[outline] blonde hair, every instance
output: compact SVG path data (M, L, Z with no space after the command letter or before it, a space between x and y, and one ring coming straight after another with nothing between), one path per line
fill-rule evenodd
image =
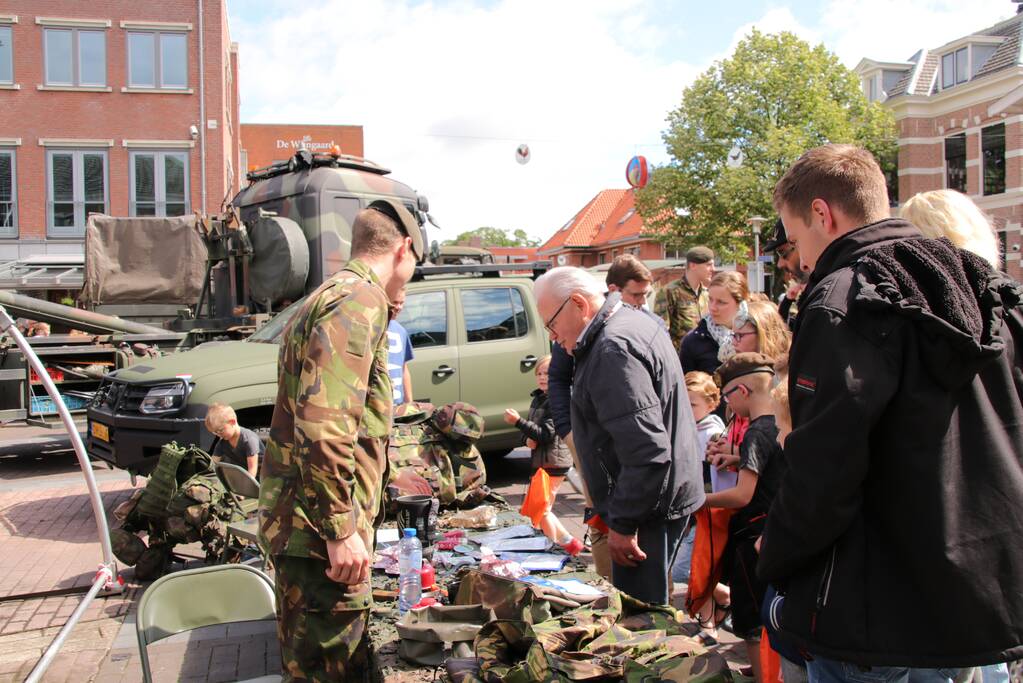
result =
M552 355L545 355L536 361L534 368L534 374L538 374L540 369L550 365L552 359Z
M210 432L220 431L231 420L237 421L237 417L234 410L231 406L220 403L214 403L209 406L205 419L205 425Z
M715 410L719 404L720 400L720 390L712 376L704 372L698 371L690 371L684 375L685 386L688 391L701 395L708 401L711 411Z
M747 312L745 316L738 314L733 323L733 330L748 324L752 324L756 330L758 346L757 351L769 357L773 360L783 356L787 356L791 342L791 333L787 325L778 312L776 305L770 301L752 300L747 303Z
M788 390L788 379L787 375L780 375L775 378L777 383L771 392L771 397L775 405L775 419L784 419L791 428L792 422Z
M1001 268L998 239L989 220L968 196L953 190L943 189L919 193L910 198L901 209L900 216L912 223L927 237L934 238L946 237L958 247L971 252L986 260L996 269Z
M723 271L715 274L707 287L723 287L738 304L749 299L749 292L746 278L743 274L737 271Z

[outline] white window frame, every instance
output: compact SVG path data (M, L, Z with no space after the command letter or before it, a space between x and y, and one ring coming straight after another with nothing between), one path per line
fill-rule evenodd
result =
M106 31L102 29L82 28L55 26L43 28L43 55L44 59L43 78L45 86L92 88L106 87L108 79L107 68L107 50ZM49 36L56 32L71 32L71 72L72 78L71 82L61 81L52 81L49 77L49 65L50 57L48 47ZM83 81L81 71L82 66L80 42L79 35L84 32L100 34L103 39L103 81L99 83Z
M46 153L46 183L47 201L46 212L47 236L56 238L84 236L86 222L85 203L84 156L88 154L97 154L103 157L104 202L104 211L109 211L109 158L108 151L104 149L82 148L47 148ZM75 222L74 226L54 226L54 217L53 158L54 154L70 154L72 158L73 199Z
M181 157L184 162L184 181L185 209L183 215L188 215L191 211L190 196L190 154L186 151L178 150L148 149L132 150L129 154L129 210L132 217L137 216L136 186L136 168L135 161L138 156L151 156L154 160L154 198L155 210L154 217L166 217L166 186L164 158L169 155Z
M188 32L179 30L142 30L134 29L126 32L125 44L127 72L127 89L149 89L175 91L187 91L189 87L189 53ZM164 86L162 77L163 55L161 36L180 36L185 39L184 64L185 81L183 85ZM153 40L153 83L139 83L133 81L130 43L132 35L144 35L151 36Z
M0 238L5 238L18 237L18 195L16 150L11 148L6 148L0 147L0 156L9 155L11 159L11 182L12 226L4 226L0 225Z
M10 58L11 68L11 76L10 80L0 80L0 84L5 85L14 85L15 81L15 73L13 55L14 57L13 46L13 29L11 25L4 24L0 24L0 32L6 31L9 37L7 49Z

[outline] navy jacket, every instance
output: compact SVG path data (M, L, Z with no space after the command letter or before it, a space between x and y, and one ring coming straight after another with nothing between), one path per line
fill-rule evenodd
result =
M679 356L683 372L700 371L713 375L721 364L718 359L719 345L709 333L706 318L701 318L699 324L684 336L680 345Z
M629 535L647 522L681 518L701 507L705 498L696 428L677 355L662 325L648 314L623 305L614 310L621 297L611 293L574 351L575 371L572 393L572 429L582 471L596 511L611 529Z

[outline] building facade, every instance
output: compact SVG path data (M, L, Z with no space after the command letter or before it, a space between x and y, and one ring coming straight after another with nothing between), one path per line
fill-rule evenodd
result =
M633 254L645 262L679 256L675 253L666 253L664 244L653 235L646 232L642 218L636 210L633 189L608 189L600 192L592 199L567 223L559 229L537 250L539 258L552 260L555 265L569 265L587 268L611 263L616 256L628 253Z
M286 160L298 150L303 148L315 152L328 152L335 146L339 148L342 154L360 157L364 157L363 126L342 125L269 124L241 124L241 142L242 168L248 170L265 167L276 161Z
M1020 257L1023 219L1023 56L1021 52L1022 13L1011 18L933 49L921 49L905 62L882 62L864 58L856 68L867 98L892 109L898 126L898 197L900 204L919 192L947 188L967 194L990 217L1001 242L1004 268L1013 278L1023 279Z
M245 168L241 165L237 46L229 39L226 0L157 3L132 0L99 0L87 3L64 0L9 0L0 7L0 262L44 254L80 254L87 215L94 212L120 216L166 216L187 214L197 210L214 212L239 189Z

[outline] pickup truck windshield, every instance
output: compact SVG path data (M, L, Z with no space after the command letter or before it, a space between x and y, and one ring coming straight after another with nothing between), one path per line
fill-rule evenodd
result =
M279 313L261 328L247 339L247 341L259 343L267 343L276 344L280 342L280 338L286 325L296 313L305 299L303 298L289 306Z

